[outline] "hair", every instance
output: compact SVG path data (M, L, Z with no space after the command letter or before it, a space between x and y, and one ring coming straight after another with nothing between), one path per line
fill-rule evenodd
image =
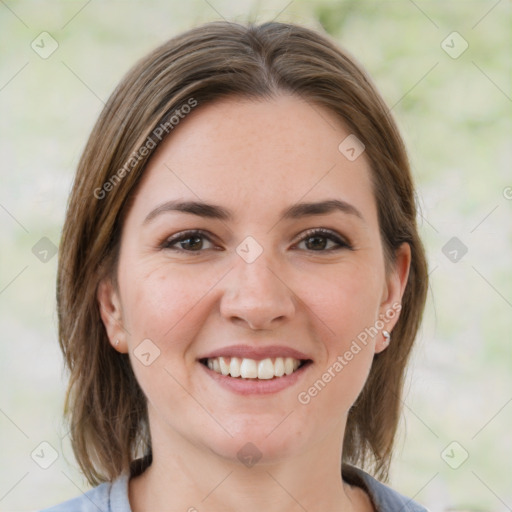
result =
M349 56L327 37L305 27L275 22L247 26L228 22L214 22L190 30L170 40L140 60L126 75L110 97L94 127L81 157L70 196L60 245L57 284L59 340L70 375L64 408L70 424L70 439L79 466L91 485L113 480L129 467L139 454L151 455L146 399L133 373L128 355L119 353L111 347L100 314L96 294L101 279L111 278L115 286L122 225L124 217L149 159L164 138L162 129L171 136L176 123L172 120L186 112L184 105L203 105L229 96L260 99L272 98L280 93L290 93L329 110L365 144L365 157L369 160L385 259L388 269L400 244L409 243L412 259L399 319L393 331L393 341L385 351L375 355L369 376L361 393L349 412L343 446L343 463L358 465L383 480L387 479L399 419L406 366L421 319L426 299L428 276L424 250L417 231L415 193L405 147L390 112L366 73Z

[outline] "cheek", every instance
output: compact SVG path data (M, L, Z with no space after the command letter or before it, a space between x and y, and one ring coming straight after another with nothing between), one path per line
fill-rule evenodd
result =
M187 352L202 326L200 317L202 300L218 279L201 273L200 278L194 268L181 268L177 272L167 261L156 265L135 266L125 265L125 269L131 269L124 274L123 311L126 329L129 335L130 360L137 379L147 398L155 407L159 407L163 396L172 397L173 403L187 402L188 395L182 385L188 386L188 376L191 365L195 363L195 358L187 358Z
M306 306L315 313L317 320L315 329L317 336L321 337L325 351L325 357L321 362L299 401L317 411L318 415L325 415L325 410L336 411L341 414L350 408L364 386L373 361L376 336L370 329L374 326L377 319L382 294L383 276L377 261L373 267L364 264L353 264L341 265L334 274L331 268L325 270L325 274L319 273L304 273L307 277L302 282L301 288ZM334 414L331 419L336 422L340 415Z
M303 272L304 277L301 281L302 296L306 304L324 325L331 338L330 345L337 345L337 349L342 350L346 342L374 324L377 318L382 295L383 283L383 274L378 269L378 263L373 268L366 264L347 263L346 265L340 265L334 272L332 268L313 273Z
M164 263L152 268L141 268L139 272L132 272L124 278L126 285L123 296L124 316L127 330L135 336L143 336L158 340L166 340L183 337L183 329L187 326L192 327L196 324L190 321L194 309L215 282L202 273L200 278L190 269L181 269L177 272ZM173 332L180 333L173 336Z

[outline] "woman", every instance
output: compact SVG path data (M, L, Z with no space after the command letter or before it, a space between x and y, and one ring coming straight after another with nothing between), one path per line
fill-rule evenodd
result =
M377 511L426 510L368 475L386 481L399 417L404 372L423 311L427 285L425 255L417 233L414 191L405 149L388 109L364 72L330 40L308 29L277 22L248 27L224 22L208 24L174 38L140 61L115 90L94 128L79 165L70 200L61 244L58 280L59 338L71 374L66 402L75 456L94 490L49 510L155 511L303 510Z

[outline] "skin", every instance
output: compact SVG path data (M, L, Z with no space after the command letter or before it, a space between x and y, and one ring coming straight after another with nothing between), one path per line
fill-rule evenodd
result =
M297 400L348 348L359 333L382 318L391 333L399 314L388 320L386 313L402 300L411 257L408 245L401 246L391 270L386 273L368 161L364 155L350 162L337 147L350 132L328 111L289 94L268 100L226 99L197 108L183 120L152 157L122 229L117 290L107 278L99 284L98 295L102 318L111 342L119 352L129 353L135 375L147 398L154 462L141 476L129 480L129 496L133 512L164 510L234 511L242 508L247 511L373 511L366 492L341 481L342 442L348 412L366 381L374 355L387 347L380 331L306 406ZM214 349L237 344L256 346L282 345L304 351L314 362L295 384L275 394L242 396L218 386L197 360ZM233 211L231 220L210 219L184 212L164 212L143 224L149 213L166 201L179 199L212 203ZM280 212L299 202L318 202L328 199L345 200L358 210L363 217L340 211L280 221ZM160 355L147 367L134 356L134 350L147 337L160 349ZM249 264L235 250L248 235L255 239L264 252ZM250 468L238 461L237 452L249 441L263 454L260 460ZM207 231L206 237L191 241L187 236L171 248L161 248L162 241L189 228ZM352 249L325 238L312 240L304 232L312 228L327 228L350 242Z

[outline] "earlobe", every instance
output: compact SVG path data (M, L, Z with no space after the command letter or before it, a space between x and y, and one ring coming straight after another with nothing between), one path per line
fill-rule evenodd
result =
M100 315L110 342L117 351L123 353L127 352L125 331L123 325L122 309L118 294L110 278L105 278L99 283L96 296L98 304Z
M386 284L380 309L380 313L379 317L384 324L383 330L376 344L376 352L380 352L387 348L390 342L392 331L398 320L402 306L402 298L407 284L411 260L411 252L409 244L403 243L396 251L393 266L389 271L386 277Z

